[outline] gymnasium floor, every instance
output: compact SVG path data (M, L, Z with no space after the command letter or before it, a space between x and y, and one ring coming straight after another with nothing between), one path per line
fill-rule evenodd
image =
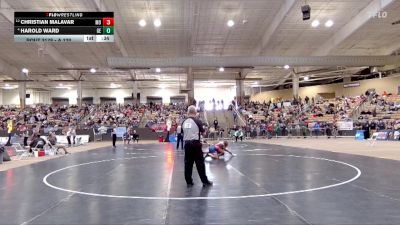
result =
M6 171L0 173L0 224L400 224L400 161L291 147L242 142L244 143L231 143L230 149L238 155L234 158L206 163L209 178L215 182L213 187L203 188L195 170L193 171L195 186L187 189L183 176L183 152L175 150L171 144L147 144L126 146L120 145L115 151L108 147L92 151L82 152Z

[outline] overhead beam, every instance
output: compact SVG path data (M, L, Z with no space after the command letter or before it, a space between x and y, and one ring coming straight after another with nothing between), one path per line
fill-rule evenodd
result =
M314 81L329 80L329 79L342 78L341 76L328 76L330 77L314 78L310 79L306 81L304 80L299 80L299 83L309 83ZM267 84L263 85L257 85L254 87L271 87L276 85L273 84ZM288 81L290 82L285 82L280 85L285 85L292 84L292 81Z
M0 0L0 14L6 18L8 20L10 19L8 18L13 18L14 16L14 9L4 0Z
M241 69L239 72L239 79L245 79L246 77L251 71L250 69Z
M16 80L20 80L24 79L24 77L19 69L11 65L2 59L0 59L0 74L3 74L8 76ZM8 18L13 18L13 11L8 3L4 1L0 1L0 14L5 18L8 20Z
M21 80L25 79L25 76L22 75L21 70L20 70L13 66L9 64L5 61L1 59L0 60L0 74L6 75L12 78L13 79L17 80Z
M38 42L37 45L41 48L43 48L46 53L59 65L65 68L72 68L74 67L72 63L66 58L52 45L48 43ZM80 74L78 71L74 70L68 70L67 73L70 74L73 79L78 80L80 76Z
M139 58L117 57L108 57L107 60L109 66L113 68L123 68L127 69L141 67L160 67L164 68L173 67L229 67L240 66L244 67L255 66L280 66L288 64L293 67L300 66L348 66L352 67L359 66L381 66L395 64L400 61L400 56L323 56L293 57L253 56L247 57L243 56L213 56L209 57L194 56L192 57L160 58Z
M36 44L41 48L43 48L54 61L58 64L63 66L64 67L73 67L73 64L66 59L55 47L48 43L44 44L46 43L37 42ZM7 20L12 24L14 24L14 13L15 9L11 7L6 0L2 0L1 3L1 8L0 12L4 17ZM75 71L68 71L68 73L75 79L79 78L79 74Z
M114 42L117 47L121 53L123 57L129 57L128 52L117 30L114 30ZM109 11L107 7L102 0L93 0L94 3L98 11ZM136 79L136 75L134 71L135 70L129 70L130 75L132 80Z
M254 48L252 56L253 55L260 55L264 54L265 50L267 47L269 42L273 35L276 31L281 23L283 22L286 17L287 14L290 10L295 4L297 0L284 0L284 2L281 7L276 14L272 22L267 29L258 45Z
M275 84L274 88L276 88L284 84L286 80L290 78L293 73L299 74L305 72L305 71L309 71L314 69L314 70L317 68L307 67L304 66L302 67L295 68L295 70L293 70L285 75L286 76L281 76L280 80Z
M371 19L373 15L386 7L390 4L396 0L373 0L363 9L346 24L341 28L329 39L324 43L316 50L311 54L314 56L326 56L334 49L361 27Z
M274 86L274 88L276 88L284 84L286 80L290 78L292 76L293 72L292 71L290 72L281 78Z
M302 69L300 73L299 70L298 70L294 72L298 75L307 76L311 78L316 76L320 76L323 75L322 79L324 79L327 77L333 76L336 77L343 77L350 76L353 74L348 75L338 74L331 75L331 74L340 72L344 73L345 72L350 73L354 73L366 68L369 68L367 67L353 67L351 68L339 69L335 70L318 72L319 71L310 71L308 72L303 70ZM284 82L291 77L292 72L291 72L285 76L284 77L284 78L279 81L274 87L275 88L281 85L288 84ZM310 79L309 81L316 80L314 79Z
M394 53L398 55L400 55L397 53L400 52L400 43L398 42L393 43L392 45L388 46L385 47L380 50L380 55L390 55ZM398 52L396 52L397 50Z

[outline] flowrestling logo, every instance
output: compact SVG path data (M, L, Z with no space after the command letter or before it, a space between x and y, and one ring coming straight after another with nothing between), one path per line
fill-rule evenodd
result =
M373 19L386 19L388 16L388 12L386 11L371 11L368 13L370 18Z

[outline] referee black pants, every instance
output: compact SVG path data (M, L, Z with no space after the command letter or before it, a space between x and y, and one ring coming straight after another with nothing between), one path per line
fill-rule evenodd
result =
M205 166L202 149L202 145L201 145L200 141L186 141L184 146L185 152L185 179L187 184L193 184L192 173L193 168L193 164L195 163L200 178L203 184L205 184L209 182L209 181L206 175Z

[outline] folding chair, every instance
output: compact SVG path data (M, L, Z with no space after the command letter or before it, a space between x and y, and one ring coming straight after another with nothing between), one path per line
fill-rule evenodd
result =
M82 145L82 137L76 137L76 142L75 147L78 146Z
M46 145L43 147L46 153L47 150L49 156L54 156L58 153L58 149L54 147L51 143L48 142L47 145Z
M25 159L33 155L30 152L29 154L29 150L25 148L19 143L13 143L12 145L12 149L13 147L16 153L17 159L20 160Z
M102 135L102 133L100 131L96 132L97 131L93 128L94 137L94 141L102 141L103 140Z
M372 138L367 139L368 143L366 144L371 147L375 146L377 140L378 134L376 131L371 137Z

